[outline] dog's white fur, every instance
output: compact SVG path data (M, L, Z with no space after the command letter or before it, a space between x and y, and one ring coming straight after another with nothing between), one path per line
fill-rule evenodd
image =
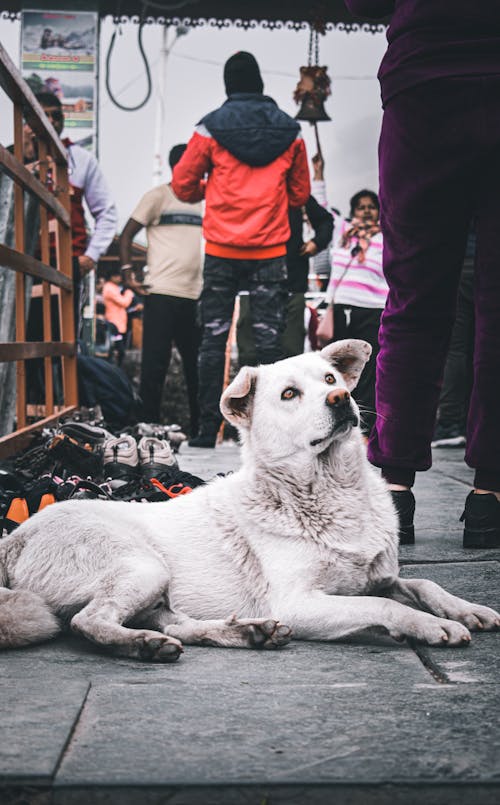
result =
M50 506L26 522L0 544L0 643L13 647L54 636L60 622L120 655L168 662L178 658L182 643L271 648L288 642L291 633L298 639L334 640L368 629L382 629L398 640L411 638L435 645L458 645L470 641L469 629L492 629L500 626L500 616L491 609L459 599L428 580L401 580L398 575L397 519L385 484L368 462L357 422L359 411L349 395L372 351L367 342L352 340L332 344L319 353L311 353L259 368L243 368L221 398L221 409L226 418L239 427L242 438L242 468L234 474L216 480L190 494L165 503L143 504L79 500Z

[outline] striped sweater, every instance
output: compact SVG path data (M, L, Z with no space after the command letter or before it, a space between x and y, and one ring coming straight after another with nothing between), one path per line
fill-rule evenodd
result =
M363 262L359 264L357 256L352 256L351 251L357 244L357 238L352 238L348 248L341 247L343 235L352 225L343 220L339 236L331 251L331 272L325 298L328 303L340 304L366 308L384 308L388 291L388 287L383 273L382 264L383 237L380 232L372 238Z

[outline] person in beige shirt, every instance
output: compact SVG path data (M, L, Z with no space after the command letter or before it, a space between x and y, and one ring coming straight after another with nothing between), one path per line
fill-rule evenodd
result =
M148 422L159 422L162 393L170 361L172 345L176 345L182 360L190 411L190 435L196 435L199 426L198 391L198 370L197 366L200 332L196 319L197 302L202 286L202 248L201 243L202 203L184 203L176 197L169 183L154 188L143 195L120 235L120 257L125 285L144 297L143 335L140 394L142 399L142 418ZM137 281L130 261L133 237L145 226L147 234L147 252L148 278L146 286ZM185 152L186 144L173 146L168 156L171 170Z

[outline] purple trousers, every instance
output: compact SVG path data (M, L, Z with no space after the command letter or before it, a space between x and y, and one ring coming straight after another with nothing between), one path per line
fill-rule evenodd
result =
M391 481L403 483L416 470L427 470L431 465L431 443L444 368L456 308L457 292L469 224L475 218L477 245L474 286L476 321L473 387L467 426L466 464L476 469L475 486L500 491L500 76L441 78L417 86L392 98L385 109L379 146L381 218L384 237L384 269L390 290L381 322L376 391L377 420L369 442L369 458Z

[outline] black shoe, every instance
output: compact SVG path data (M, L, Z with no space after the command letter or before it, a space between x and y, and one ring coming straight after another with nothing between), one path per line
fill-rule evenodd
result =
M461 447L466 445L466 439L462 429L460 425L452 423L438 422L435 428L433 439L431 443L431 447Z
M483 549L500 548L500 503L494 494L477 494L470 492L466 499L464 511L459 521L464 522L463 547Z
M391 490L391 497L398 516L399 524L399 545L413 545L415 542L415 535L413 522L415 510L415 499L411 490L399 490L395 491Z
M215 448L216 440L216 435L213 435L201 433L194 437L195 438L190 439L188 443L190 447L201 448Z

